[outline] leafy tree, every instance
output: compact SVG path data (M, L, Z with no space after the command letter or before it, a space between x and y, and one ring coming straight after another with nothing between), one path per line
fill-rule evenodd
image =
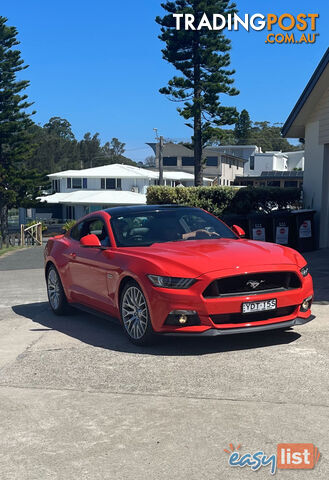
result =
M24 92L29 85L29 81L17 79L17 74L27 68L21 56L21 52L15 48L19 43L16 37L18 32L15 27L6 25L7 18L0 16L0 208L1 234L4 238L8 232L8 209L16 206L23 201L32 202L38 193L42 183L40 178L36 179L36 172L31 171L25 167L24 162L30 157L33 147L29 130L32 124L30 116L35 112L28 113L28 109L32 104L27 100L27 96Z
M121 142L116 138L114 137L111 141L110 143L111 149L112 154L114 159L118 159L124 154L125 150L125 143Z
M210 30L206 28L185 31L176 29L176 21L172 14L193 14L197 26L205 13L209 18L215 13L225 15L235 12L235 4L231 4L229 0L168 0L160 5L167 12L162 18L157 16L156 21L161 27L161 34L159 38L165 43L165 47L162 51L164 59L173 65L181 74L171 79L166 87L160 89L160 93L167 95L172 101L183 102L183 106L177 110L185 120L193 119L193 123L187 125L194 129L193 141L195 164L195 185L202 185L202 149L213 135L214 131L220 126L234 124L237 117L237 112L235 108L222 106L219 98L222 93L231 96L239 93L232 85L234 81L232 77L235 71L229 70L231 42L222 32Z
M256 145L261 148L263 152L268 151L285 151L283 152L295 151L304 149L304 145L300 144L296 146L291 144L287 139L282 137L280 126L266 121L251 123L251 128L247 140L241 133L241 137L238 140L236 134L236 129L224 129L216 131L210 143L213 145L224 145L247 144Z
M250 118L248 111L244 109L240 114L238 119L235 125L234 134L238 145L245 145L249 144L250 141L251 127L252 126Z
M111 164L120 162L124 159L123 155L125 151L125 143L121 142L116 138L114 136L110 142L106 142L102 148L102 152L105 158L107 164Z
M151 167L155 167L156 163L155 158L156 157L152 155L147 157L146 157L144 162L144 166Z
M73 133L71 129L71 124L65 119L63 119L59 117L53 117L44 125L44 129L51 135L54 135L60 138L67 140L74 140L75 138Z
M62 170L80 168L80 153L78 143L75 139L70 139L72 138L69 132L62 129L54 128L51 127L51 120L42 127L34 124L30 129L32 140L35 146L35 150L31 158L26 163L29 168L37 168L40 172L53 173ZM67 120L61 119L64 123Z
M84 136L83 140L79 142L80 150L80 154L81 168L90 168L98 166L98 161L100 158L100 144L99 133L95 133L92 137L90 132L87 132ZM100 161L100 166L102 163Z
M250 136L252 144L256 144L261 147L263 151L294 151L304 149L303 145L295 146L289 143L289 141L281 136L281 127L277 124L270 124L270 122L265 121L261 122L255 122L253 125Z
M102 147L99 137L97 133L93 135L89 132L85 134L83 139L79 142L74 138L71 130L71 126L67 120L59 117L54 117L42 127L34 123L29 129L30 134L35 147L34 153L25 163L28 168L35 168L48 174L58 172L62 170L76 169L94 167L118 162L133 165L137 163L122 155L124 151L125 144L114 138L111 142L107 142Z

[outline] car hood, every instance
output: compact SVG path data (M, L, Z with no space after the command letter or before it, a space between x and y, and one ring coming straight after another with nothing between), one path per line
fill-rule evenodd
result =
M196 276L213 271L217 271L239 267L246 267L264 265L298 265L301 269L306 263L302 256L295 250L277 244L241 239L220 239L218 240L204 240L200 241L196 240L155 244L148 247L124 248L125 254L129 253L137 257L141 257L151 262L169 275L191 275Z

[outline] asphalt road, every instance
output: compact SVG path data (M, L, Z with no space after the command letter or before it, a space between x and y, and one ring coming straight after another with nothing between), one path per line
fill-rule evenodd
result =
M277 443L314 443L321 452L320 462L312 472L305 470L278 471L276 476L289 479L329 479L329 326L329 251L315 252L308 255L316 284L316 302L312 311L318 316L313 322L286 332L197 339L162 338L156 346L145 349L132 346L123 335L119 326L80 312L68 317L55 317L47 305L42 264L42 247L17 252L0 260L0 480L64 479L95 480L194 480L271 478L268 466L255 473L246 468L233 468L228 465L228 454L223 451L230 443L241 444L241 454L262 450L268 455L275 453Z

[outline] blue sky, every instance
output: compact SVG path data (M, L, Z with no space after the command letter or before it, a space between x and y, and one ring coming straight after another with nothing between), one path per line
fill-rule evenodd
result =
M29 96L35 103L36 114L33 120L43 125L52 116L60 116L68 119L78 140L88 131L99 132L103 143L115 136L126 143L126 155L136 160L142 160L153 152L144 143L154 139L153 127L157 127L163 136L175 139L186 139L192 134L176 111L176 106L157 92L174 73L174 69L161 58L162 43L158 40L159 28L153 18L162 12L159 0L128 0L121 2L110 0L96 0L92 2L81 0L59 0L55 2L18 0L2 5L1 14L9 18L8 24L18 28L23 59L31 66L24 73L24 77L30 80ZM239 96L222 100L224 104L237 106L239 110L246 108L254 121L284 122L329 44L328 39L329 2L311 2L304 0L275 0L242 2L237 0L240 14L251 13L319 13L318 30L320 34L315 45L265 45L265 32L232 32L232 67L236 70L235 85L241 92Z

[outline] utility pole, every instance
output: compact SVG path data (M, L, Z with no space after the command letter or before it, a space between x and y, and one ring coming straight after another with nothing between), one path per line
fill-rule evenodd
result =
M159 141L159 185L162 186L163 186L164 182L163 175L163 147L164 141L163 136L160 136Z
M158 133L158 129L156 128L152 129L154 130L156 135L156 139L159 141L158 148L158 157L159 163L158 167L159 173L159 185L162 186L164 185L163 172L163 154L164 140L163 136L159 136Z

